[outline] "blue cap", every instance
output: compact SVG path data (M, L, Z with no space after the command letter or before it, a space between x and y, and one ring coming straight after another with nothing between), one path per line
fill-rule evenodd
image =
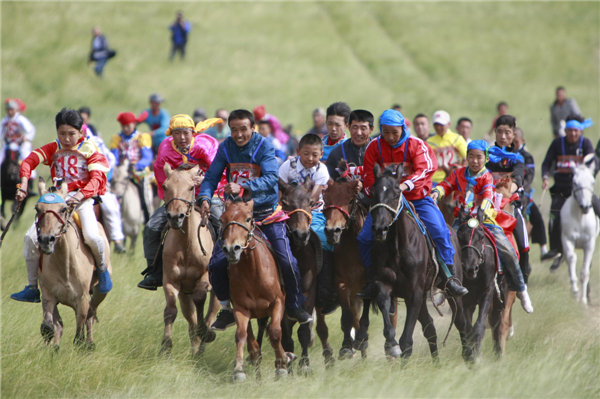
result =
M583 130L587 128L592 126L594 124L591 118L587 118L583 123L576 120L571 120L567 122L566 121L565 129L574 128L579 130Z
M64 204L66 204L65 200L59 195L55 193L47 193L43 195L42 195L37 202L38 203L55 204L59 203Z

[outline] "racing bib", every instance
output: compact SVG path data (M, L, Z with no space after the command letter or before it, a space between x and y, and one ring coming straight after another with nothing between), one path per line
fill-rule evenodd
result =
M54 170L54 174L56 178L64 179L69 184L80 181L87 182L90 178L87 162L83 155L80 152L72 150L59 150L52 155L52 166Z
M451 146L446 146L448 147L434 148L434 152L436 155L438 163L438 167L444 167L448 168L455 165L459 163L460 157L458 151L455 147Z
M557 160L556 167L556 173L573 173L572 168L575 168L583 163L583 156L571 155L559 155Z
M255 164L249 163L229 163L229 172L228 181L236 184L241 185L249 181L252 181L260 177L261 170L260 166Z

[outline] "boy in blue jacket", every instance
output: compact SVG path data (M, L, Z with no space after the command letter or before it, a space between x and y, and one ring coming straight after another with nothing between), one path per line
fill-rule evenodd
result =
M246 110L236 110L230 113L228 123L232 134L220 144L216 156L207 172L201 187L198 198L203 216L210 211L211 199L226 168L228 184L224 188L225 196L238 196L243 188L254 201L254 219L259 222L273 213L278 204L278 192L279 168L273 145L254 130L255 123L253 114ZM301 277L296 260L292 254L284 221L262 225L261 229L271 244L279 262L286 290L286 306L289 318L302 324L311 321L312 317L300 307L305 300L301 290ZM209 278L214 291L223 306L211 328L218 331L222 331L236 324L230 304L228 264L221 247L217 241L214 247L209 266Z

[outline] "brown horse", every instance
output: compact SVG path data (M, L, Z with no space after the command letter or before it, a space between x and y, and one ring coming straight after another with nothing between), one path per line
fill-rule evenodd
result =
M287 223L292 253L297 260L302 279L302 292L306 299L302 307L308 314L312 314L315 308L316 292L316 277L322 266L322 251L321 242L317 234L311 230L312 215L311 210L313 203L311 196L313 185L309 175L303 185L287 184L280 180L279 185L282 194L281 201L283 210L289 215ZM298 338L302 348L302 355L300 361L300 373L305 374L310 373L308 349L311 344L311 338L310 323L306 323L299 326L298 331ZM294 352L294 343L292 337L292 329L295 322L286 318L283 325L284 333L282 344L286 352ZM263 334L259 330L259 337Z
M264 239L257 236L253 216L253 199L246 203L238 196L234 199L226 201L225 210L221 217L223 250L229 264L230 286L230 294L237 328L236 336L237 351L233 377L236 382L243 382L247 378L243 370L244 360L243 354L244 346L247 340L251 363L255 365L256 378L260 377L261 348L253 333L250 320L254 318L272 317L268 330L270 341L275 351L276 377L288 375L286 367L291 357L284 352L282 345L282 319L284 314L285 294L282 288L277 264L273 254Z
M107 295L99 293L97 276L94 272L95 261L91 251L84 242L82 230L69 218L70 212L68 206L63 203L50 204L38 203L35 207L37 214L37 229L38 243L42 252L41 267L39 277L42 296L43 320L40 331L47 345L51 342L58 349L63 331L63 323L57 307L58 303L74 308L77 326L74 342L78 345L85 343L88 348L93 349L93 327L99 305ZM110 247L102 226L98 226L105 243L105 262L109 272L112 276L112 267L110 261ZM54 191L56 195L60 195L65 200L67 196L67 184L63 183L59 191ZM40 177L38 187L40 195L47 194L44 180ZM87 340L84 334L87 326Z
M362 300L356 297L366 283L365 272L358 247L357 237L362 229L367 211L358 199L360 184L359 180L349 181L341 178L336 182L331 183L324 195L325 206L323 212L327 221L325 232L329 244L334 245L335 282L342 310L341 325L344 337L339 354L340 360L352 357L355 350L360 350L364 359L368 347L369 307L371 300ZM320 315L317 325L317 331L323 343L327 342L328 331L324 321L324 317ZM332 361L332 350L328 343L323 345L326 361ZM396 325L396 314L392 318L392 324ZM354 327L356 336L352 338L351 331Z
M218 308L218 302L211 299L208 315L204 319L204 308L207 295L211 288L208 279L208 267L213 247L213 238L207 227L202 225L200 213L194 210L195 186L192 178L198 174L199 167L184 164L174 171L167 162L164 167L166 179L163 185L166 214L170 229L164 241L163 255L163 288L166 300L164 315L165 328L162 343L162 350L170 354L172 347L172 327L177 315L177 299L178 297L182 312L189 325L188 331L192 347L192 356L203 353L205 344L214 341L216 335L209 327Z

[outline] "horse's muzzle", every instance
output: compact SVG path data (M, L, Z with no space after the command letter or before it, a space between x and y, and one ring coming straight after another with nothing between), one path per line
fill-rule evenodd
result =
M467 279L472 280L476 279L479 270L479 266L471 267L466 267L464 263L463 264L463 269L464 275Z
M327 226L324 230L325 234L327 238L327 243L330 245L338 245L340 241L342 230L343 232L342 228L338 227L334 228L327 228Z
M171 228L176 229L181 229L183 222L185 218L185 214L181 213L174 215L173 215L169 213L166 214L167 220Z
M381 228L373 226L372 231L375 241L385 241L387 237L387 234L389 230L388 226Z
M57 239L54 235L42 235L38 236L38 243L43 254L49 255L53 253Z
M581 206L581 209L584 214L588 214L591 208L591 206Z
M239 244L237 244L230 246L224 245L222 248L228 262L228 263L233 264L237 264L240 260L243 249Z
M310 237L310 231L305 231L295 230L291 232L291 240L294 245L299 247L303 247L307 245L308 245Z

